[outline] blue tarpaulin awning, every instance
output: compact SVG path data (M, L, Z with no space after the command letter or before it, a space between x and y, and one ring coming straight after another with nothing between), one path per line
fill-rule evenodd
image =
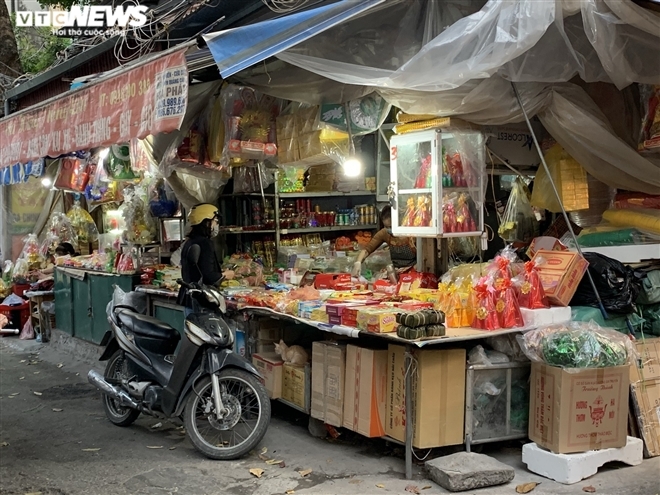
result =
M209 34L203 36L223 78L231 76L264 60L298 44L330 28L347 21L371 8L384 2L386 0L344 0L332 4L245 26Z

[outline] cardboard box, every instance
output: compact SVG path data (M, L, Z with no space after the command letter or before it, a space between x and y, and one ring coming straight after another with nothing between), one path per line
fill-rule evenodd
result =
M281 398L302 410L308 413L309 409L309 365L301 366L297 366L290 364L283 364L282 394Z
M346 357L346 346L333 342L314 342L312 350L312 375L311 398L311 416L333 426L341 427L343 418L344 385Z
M540 236L533 239L527 251L528 258L533 258L538 250L559 251L567 251L568 249L565 245L560 242L557 238L549 236Z
M417 448L429 448L462 444L464 440L465 384L466 351L462 349L449 349L437 350L415 349L413 356L416 361L417 373L412 376L412 397L415 414L413 421L414 432L412 445ZM405 407L405 347L391 344L388 348L388 386L386 402L386 418L385 431L387 435L401 442L405 441L405 426L407 418Z
M282 337L283 334L282 323L278 320L270 318L263 318L261 319L254 319L250 320L250 330L255 332L257 339L265 341L279 341Z
M645 456L650 457L660 456L660 338L648 339L644 342L636 342L636 347L640 356L639 365L630 367L632 410L640 438L644 440Z
M255 346L255 353L261 354L266 353L275 353L275 341L257 339Z
M274 353L253 354L252 360L253 364L262 376L262 380L268 393L269 398L274 399L280 398L282 394L283 367L284 363L279 355Z
M367 437L381 437L385 435L385 419L387 380L387 362L388 354L387 350L375 350L347 344L346 353L346 362L345 385L343 417L343 427L349 429Z
M533 261L543 257L544 263L540 264L538 269L542 285L550 303L559 306L568 306L583 276L589 265L588 261L582 257L579 253L567 251L552 251L540 250L536 252Z
M377 333L390 333L395 332L398 324L396 322L396 314L400 312L397 308L387 307L378 307L366 306L359 310L355 322L357 328L366 331Z
M559 454L583 452L608 448L618 448L626 445L629 389L629 366L573 370L569 371L541 363L533 362L530 383L530 407L529 438L540 446Z

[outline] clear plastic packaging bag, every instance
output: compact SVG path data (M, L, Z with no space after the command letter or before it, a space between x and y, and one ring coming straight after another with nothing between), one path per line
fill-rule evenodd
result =
M224 115L224 123L225 143L222 158L223 164L229 164L232 159L253 160L267 160L275 161L277 156L276 119L282 109L282 101L274 97L262 94L248 87L229 84L221 90L222 107Z
M519 176L514 181L512 188L498 231L501 238L506 242L511 243L515 242L528 243L535 237L539 235L539 227L529 199L529 192L525 184Z
M660 146L660 85L650 85L640 84L639 86L643 115L640 138L638 148L641 151L656 151Z
M530 360L568 369L597 368L619 366L634 362L637 355L631 340L628 336L611 329L603 328L592 321L588 323L582 322L571 322L567 324L555 325L530 331L517 337L523 351Z
M94 221L89 213L82 208L79 201L76 201L72 207L66 215L70 222L71 226L75 231L78 242L83 243L89 243L97 240L98 234L98 230ZM63 242L61 238L59 242Z

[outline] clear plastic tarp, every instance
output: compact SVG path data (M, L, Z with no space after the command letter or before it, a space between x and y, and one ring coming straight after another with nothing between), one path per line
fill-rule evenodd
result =
M528 114L537 116L554 138L596 178L611 186L654 194L660 194L660 160L642 156L615 134L606 117L582 88L568 82L578 75L583 81L612 83L621 90L632 83L660 84L660 14L647 10L628 0L389 0L346 23L327 30L277 55L278 61L260 65L238 74L240 80L274 96L315 104L325 101L345 101L376 90L391 103L409 113L457 116L474 123L496 125L522 121L523 117L509 81L516 82Z

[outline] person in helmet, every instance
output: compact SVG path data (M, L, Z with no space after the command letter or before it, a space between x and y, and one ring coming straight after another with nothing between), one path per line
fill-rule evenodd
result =
M208 285L217 285L223 278L221 267L215 252L215 248L211 239L219 234L218 208L211 204L199 204L191 209L188 216L188 223L192 227L182 248L181 255L181 269L183 281L187 283L202 283ZM196 244L200 247L198 259L191 255L191 248Z

